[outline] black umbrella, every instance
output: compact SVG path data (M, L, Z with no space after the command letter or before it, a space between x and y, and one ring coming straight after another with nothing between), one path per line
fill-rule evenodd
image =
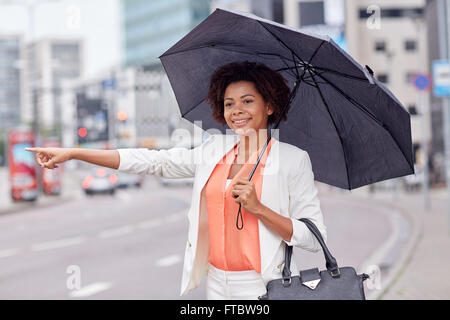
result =
M290 106L287 121L278 120L272 128L279 128L279 140L295 145L308 152L311 159L315 180L349 190L380 181L414 173L410 120L409 113L386 87L374 78L372 70L361 66L344 51L330 37L313 35L246 13L217 9L184 37L159 57L164 67L174 91L182 116L192 122L201 120L203 129L217 128L224 132L229 127L220 125L213 120L211 106L205 102L209 87L210 77L217 68L228 63L245 60L263 63L282 74L286 78L291 89Z

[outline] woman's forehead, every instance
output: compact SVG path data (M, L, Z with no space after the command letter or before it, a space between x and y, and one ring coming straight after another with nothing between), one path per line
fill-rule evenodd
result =
M225 92L225 98L229 95L235 95L240 97L242 95L247 94L258 95L259 93L256 89L254 84L252 83L254 82L246 81L241 81L237 82L234 82L229 84L226 89Z

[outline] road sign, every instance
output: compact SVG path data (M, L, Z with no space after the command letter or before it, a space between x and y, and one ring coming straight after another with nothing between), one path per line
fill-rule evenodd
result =
M434 95L438 97L450 96L450 65L448 60L434 60L433 63L433 75L434 91Z
M431 87L431 78L428 74L424 73L418 73L413 76L412 82L416 89L420 91L429 91Z
M102 88L105 90L115 90L116 88L116 79L112 78L110 79L106 79L102 81Z

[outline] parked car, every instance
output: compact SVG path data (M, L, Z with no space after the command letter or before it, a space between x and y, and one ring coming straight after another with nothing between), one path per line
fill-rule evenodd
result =
M144 176L143 175L131 174L120 172L116 174L118 178L117 187L119 188L123 188L134 187L141 188L144 180Z
M84 191L87 195L91 195L95 193L101 193L114 194L117 187L118 178L116 174L104 168L98 168L93 170L83 179L82 183L82 187Z

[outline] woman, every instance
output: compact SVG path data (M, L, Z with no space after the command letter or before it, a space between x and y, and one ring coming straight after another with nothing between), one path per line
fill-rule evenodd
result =
M72 159L76 159L130 173L147 173L169 178L195 177L194 181L191 207L188 213L189 229L185 255L181 289L182 296L199 285L204 275L207 275L207 299L255 299L266 292L266 283L275 278L280 278L283 267L285 243L315 252L321 249L317 240L305 225L296 219L304 217L315 223L326 242L326 231L314 181L310 159L307 152L295 146L281 142L272 137L250 181L248 177L267 140L267 126L277 119L289 95L289 89L281 75L263 64L245 61L227 64L216 70L211 79L207 101L211 106L215 120L230 127L236 134L213 134L203 144L191 150L176 147L168 150L129 149L107 150L93 150L54 148L26 148L37 153L36 159L41 166L52 169L59 163ZM291 263L291 274L298 274L296 263ZM242 219L236 220L240 204Z

